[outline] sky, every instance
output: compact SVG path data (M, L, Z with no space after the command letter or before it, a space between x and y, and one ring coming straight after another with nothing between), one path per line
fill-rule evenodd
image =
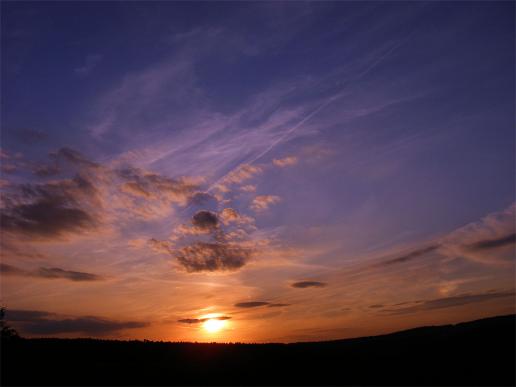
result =
M10 324L26 337L88 337L210 342L289 342L326 340L380 334L420 326L452 323L515 312L515 35L513 2L266 2L11 2L1 2L1 233L0 300Z

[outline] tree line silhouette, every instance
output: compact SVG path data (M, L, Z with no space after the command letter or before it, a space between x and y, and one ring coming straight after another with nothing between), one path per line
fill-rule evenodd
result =
M516 315L502 316L453 325L418 328L386 335L321 342L281 344L176 343L132 340L128 341L88 339L23 339L5 323L2 308L2 338L1 385L206 385L277 385L400 385L436 386L440 385L515 386L515 349Z

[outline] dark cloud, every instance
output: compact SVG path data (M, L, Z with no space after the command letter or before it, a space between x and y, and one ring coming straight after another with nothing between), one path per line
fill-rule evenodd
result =
M77 333L97 335L102 335L125 329L130 329L147 327L149 324L144 322L130 321L115 321L103 319L95 317L80 317L82 318L77 318L57 320L43 320L33 321L23 325L23 331L33 334L48 334L71 333Z
M0 273L4 275L25 275L26 271L16 267L9 265L1 263L0 264Z
M402 308L392 309L385 309L384 312L391 314L404 314L448 308L461 306L469 304L503 298L515 297L515 291L509 292L495 292L475 294L466 294L443 298L421 301L419 301L417 305Z
M210 243L198 242L182 248L174 254L179 262L188 272L217 271L229 271L236 270L244 266L251 256L251 250L234 244L218 243Z
M228 320L232 318L228 316L220 316L218 317L205 318L201 319L193 318L179 319L178 322L186 324L196 324L204 322L210 320Z
M11 321L30 321L48 318L54 316L54 314L48 312L40 311L24 310L20 310L6 309L6 320Z
M98 281L103 279L102 277L94 274L84 272L80 272L65 270L58 268L48 268L42 267L34 271L30 271L9 265L5 264L0 264L0 273L4 275L13 275L29 277L35 277L51 279L67 279L73 281Z
M291 286L295 288L300 288L319 287L324 287L328 284L322 282L314 281L300 281L292 284Z
M77 175L74 179L42 184L27 184L18 186L16 191L4 196L4 208L0 211L1 231L43 238L51 238L58 237L66 233L72 233L95 228L98 220L81 204L86 197L90 199L96 196L96 189L87 178Z
M271 304L269 302L257 301L252 301L250 302L245 302L237 303L233 306L240 308L251 308L269 305Z
M192 224L196 227L205 230L209 230L217 228L219 223L218 218L216 214L212 212L204 210L200 210L192 218Z
M16 322L15 326L23 333L48 335L52 334L69 333L74 333L90 335L98 335L100 336L124 329L130 329L148 327L149 323L138 321L117 321L93 316L89 316L69 318L58 318L56 314L40 311L14 310L8 310L6 313L6 320Z
M418 249L403 255L399 256L398 257L381 262L380 265L390 265L394 264L403 263L414 259L436 250L439 248L439 245L434 245L419 249Z
M290 304L280 303L273 303L266 305L271 308L281 307L285 307L290 306Z
M383 308L385 306L382 304L372 304L374 305L370 305L369 308L375 309L379 308Z
M203 319L192 318L188 318L186 319L182 319L178 320L178 322L188 324L196 324L201 322L202 320Z
M74 281L96 281L101 280L104 278L95 274L88 273L84 272L80 272L64 270L59 268L46 268L42 267L36 272L39 277L48 278L61 278L68 279Z
M484 250L496 248L514 244L516 243L516 233L514 233L498 238L494 239L482 240L472 244L468 245L468 248L472 250Z

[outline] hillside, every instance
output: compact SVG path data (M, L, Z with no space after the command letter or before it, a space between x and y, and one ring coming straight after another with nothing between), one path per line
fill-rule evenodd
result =
M380 336L324 342L285 344L208 344L97 340L89 339L20 339L2 343L1 385L515 385L515 338L516 316L508 315L452 325L418 328Z

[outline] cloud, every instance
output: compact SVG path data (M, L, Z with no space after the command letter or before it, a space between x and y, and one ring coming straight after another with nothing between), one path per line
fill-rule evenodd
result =
M294 156L289 156L282 159L274 159L273 162L274 165L282 168L295 165L298 163L298 158Z
M472 250L484 250L513 245L516 243L516 232L508 235L493 239L481 240L469 245L468 248Z
M292 287L296 288L300 288L319 287L325 287L327 284L323 282L313 281L301 281L291 284Z
M237 184L250 179L256 175L262 173L263 169L259 166L247 164L242 164L236 169L232 171L225 177L224 182L227 183L232 183Z
M2 205L0 211L2 233L30 237L34 240L62 239L71 235L100 230L125 224L127 219L136 218L150 219L163 218L173 211L173 205L185 205L198 189L199 181L186 177L172 178L149 171L128 166L118 170L92 161L71 148L61 148L49 155L54 164L31 167L34 173L42 177L47 177L64 171L73 177L46 181L42 183L7 184L2 187Z
M173 245L170 243L172 242L159 240L152 238L148 240L148 243L153 250L157 252L162 253L173 254Z
M199 185L194 182L190 181L186 178L174 179L137 168L131 167L116 171L119 177L126 181L122 186L122 189L129 194L149 200L165 200L171 203L175 203L185 205L196 191Z
M50 279L66 279L79 282L94 281L98 281L103 279L102 277L95 274L83 272L71 271L58 268L49 268L41 267L34 271L30 271L6 264L0 264L0 273L3 275L12 275L30 277L34 277Z
M26 271L16 267L9 265L1 263L0 264L0 273L3 275L25 275Z
M374 266L385 266L406 263L430 253L434 252L442 256L453 258L460 257L488 264L498 264L510 261L514 259L514 250L516 242L516 235L514 221L516 215L515 204L503 211L490 214L484 218L477 222L473 222L450 233L439 240L428 245L400 255L396 257L374 264Z
M54 314L52 313L41 311L23 310L7 309L5 317L9 321L26 321L37 320L54 316Z
M149 326L149 323L138 321L117 321L94 316L87 316L67 318L61 318L53 313L40 311L20 310L7 310L6 315L6 321L16 321L15 327L23 333L42 335L49 335L65 333L71 333L101 336L125 329L143 328Z
M385 309L384 312L391 314L406 314L418 312L457 307L469 304L493 300L503 298L515 298L515 291L506 292L496 292L473 294L464 294L450 297L421 301L416 305L402 308L392 309Z
M460 257L487 264L503 264L514 261L515 256L514 253L516 238L516 226L514 221L516 217L516 204L512 204L511 206L503 211L490 214L479 221L471 223L451 233L442 240L442 246L438 252L450 257Z
M218 217L215 213L205 210L201 210L196 213L192 218L192 224L197 228L204 230L212 230L217 228L219 223Z
M246 302L236 303L234 306L238 308L252 308L269 305L271 304L269 302L257 301L249 301L251 302Z
M211 243L197 242L180 249L174 254L180 265L190 273L208 271L206 272L225 271L233 271L238 269L245 265L252 255L252 250L235 244L219 243Z
M414 250L406 254L401 255L395 258L384 261L379 264L381 265L389 265L407 262L431 252L436 251L439 247L439 245L433 245L415 250Z
M257 212L259 212L267 210L271 204L272 205L277 203L282 199L278 196L272 195L261 195L254 198L251 204L251 209L252 209Z
M255 192L256 190L256 185L243 185L245 186L241 186L240 189L241 191L250 193L251 192Z
M3 174L12 174L17 172L18 170L17 166L13 164L8 164L2 163L0 170Z
M225 208L220 212L219 217L224 225L228 225L234 223L242 225L244 224L251 225L254 223L254 219L252 217L240 214L239 212L232 208Z
M227 320L232 318L228 316L218 316L220 317L201 318L203 319L193 318L179 319L178 322L186 324L195 324L202 323L209 320Z
M56 175L63 171L64 167L72 165L80 168L89 169L96 169L101 167L101 165L87 158L79 152L73 149L66 147L62 147L56 151L50 152L49 157L53 163L51 164L44 165L39 164L34 167L32 171L34 175L41 177L46 177Z
M236 222L239 218L240 217L239 213L235 210L231 208L224 208L222 212L220 213L220 217L223 223L226 224L233 222Z
M97 197L97 190L88 178L84 176L78 175L72 179L68 179L42 184L28 184L17 186L15 191L4 194L4 206L0 211L2 232L19 234L44 239L61 237L65 234L74 233L93 229L98 225L99 219L91 208L92 201Z
M47 278L61 278L68 279L74 281L96 281L101 280L104 278L95 274L83 272L70 271L57 268L45 268L43 267L38 269L37 274L38 277Z

